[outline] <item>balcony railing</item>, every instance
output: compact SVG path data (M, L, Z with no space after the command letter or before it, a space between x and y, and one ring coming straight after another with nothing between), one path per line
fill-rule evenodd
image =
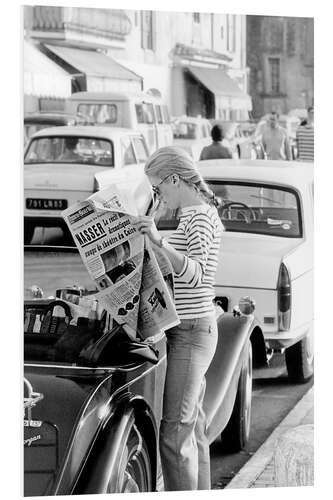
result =
M33 36L33 32L48 32L48 39L52 33L63 33L65 39L67 32L84 34L96 37L102 37L106 39L116 39L123 40L125 36L129 34L132 28L130 20L125 11L120 10L85 8L65 7L37 6L26 7L25 16L25 28L29 30Z

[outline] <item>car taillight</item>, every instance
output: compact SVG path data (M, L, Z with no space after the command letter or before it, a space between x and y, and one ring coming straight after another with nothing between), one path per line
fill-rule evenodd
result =
M281 263L279 271L278 283L277 287L278 297L278 329L284 331L288 330L290 328L291 314L291 283L289 273L284 263Z

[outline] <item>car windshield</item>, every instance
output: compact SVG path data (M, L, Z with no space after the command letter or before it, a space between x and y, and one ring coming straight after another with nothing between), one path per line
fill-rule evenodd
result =
M175 138L186 139L196 139L197 137L197 131L198 127L197 124L185 122L178 122L176 125L176 130L175 128L174 136Z
M221 206L217 209L226 232L250 233L291 238L302 238L302 226L299 196L294 190L274 185L234 182L234 183L211 181L208 183L217 196L222 199ZM156 215L156 222L159 230L175 230L179 221L179 215L176 210L166 209L162 203Z
M113 143L109 140L92 137L84 137L76 136L49 136L36 138L32 140L25 155L25 164L65 163L74 164L80 164L84 163L92 165L114 167Z

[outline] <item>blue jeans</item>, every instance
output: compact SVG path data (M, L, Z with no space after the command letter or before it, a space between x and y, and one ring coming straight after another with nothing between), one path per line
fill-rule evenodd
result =
M209 445L206 433L206 418L202 406L206 385L205 374L210 364L215 352L217 341L217 326L215 314L202 318L182 320L180 324L172 328L166 332L168 349L167 362L167 368L163 401L163 414L160 430L160 451L165 491L202 490L210 489L210 464Z

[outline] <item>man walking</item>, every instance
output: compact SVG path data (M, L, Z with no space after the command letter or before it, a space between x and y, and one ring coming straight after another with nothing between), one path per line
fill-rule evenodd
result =
M307 111L308 111L308 116L307 120L305 124L299 126L296 133L296 137L298 152L298 161L314 161L314 110L313 106L310 106Z
M262 135L262 141L263 147L268 159L275 160L291 160L292 158L291 149L287 133L284 128L279 125L278 122L279 115L276 111L272 111L269 118L269 123L264 129Z

